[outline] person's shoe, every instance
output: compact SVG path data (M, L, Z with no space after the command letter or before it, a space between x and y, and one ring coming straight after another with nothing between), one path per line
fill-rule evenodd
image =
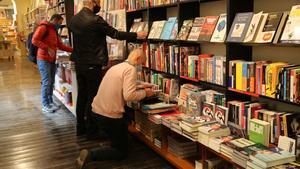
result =
M77 169L83 169L83 168L89 160L90 156L90 154L88 150L86 149L82 149L84 150L81 150L78 158L76 159Z
M43 112L46 113L54 113L55 111L49 106L44 106L42 109Z
M50 108L55 111L56 111L60 109L60 105L59 107L58 105L54 103L50 103Z

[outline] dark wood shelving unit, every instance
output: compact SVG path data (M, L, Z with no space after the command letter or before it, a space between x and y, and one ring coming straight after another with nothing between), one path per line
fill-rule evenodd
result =
M150 58L150 44L154 43L164 43L172 45L176 45L180 47L185 46L200 46L200 52L201 50L201 45L207 44L216 45L224 45L226 53L226 79L224 83L225 85L220 85L180 76L148 68L145 69L175 78L179 79L180 84L186 83L190 83L202 86L205 88L210 88L225 93L227 101L234 100L251 100L252 98L257 99L261 98L276 102L282 103L290 105L300 106L300 104L278 99L272 98L254 93L242 91L231 88L228 87L229 75L229 61L238 59L248 61L253 61L253 47L269 47L273 48L290 47L299 48L300 44L279 43L277 44L270 43L266 44L254 43L231 43L233 42L216 43L196 41L168 40L158 39L147 39L145 40L140 40L129 43L148 43L148 55ZM188 0L172 4L149 7L132 11L127 11L126 15L127 31L129 31L134 19L138 18L142 18L149 23L147 28L150 32L153 21L166 20L168 16L167 14L169 9L176 10L178 23L178 31L180 31L183 21L188 19L192 19L200 16L200 7L202 3L213 3L217 1L223 1L221 0ZM227 21L227 36L229 32L236 14L242 12L254 12L254 0L250 0L241 2L241 0L224 0L226 5ZM239 168L242 168L227 157L206 147L202 153L205 153L206 150L211 153L222 158L228 162ZM169 161L173 160L165 158L166 155L160 151L159 154ZM176 168L183 168L179 166L176 164ZM151 143L145 143L151 147ZM184 161L182 165L187 164ZM221 13L217 13L214 15L218 15Z

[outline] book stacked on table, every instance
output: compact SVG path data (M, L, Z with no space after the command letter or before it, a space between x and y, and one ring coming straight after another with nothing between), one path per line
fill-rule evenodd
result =
M234 135L230 135L228 136L224 136L211 138L209 141L209 145L208 146L215 151L219 153L221 152L221 144L227 142L238 138L239 137Z
M249 146L255 145L255 143L243 138L238 138L240 139L235 139L227 142L223 142L220 149L222 154L226 156L231 159L233 158L233 152L235 149L248 147Z
M185 158L189 157L194 156L197 154L197 145L196 143L189 140L183 137L179 136L168 136L168 152L169 152L181 158Z
M203 125L215 122L213 119L207 116L201 116L195 117L189 116L182 119L179 124L182 129L183 133L183 137L184 136L193 141L197 141L198 137L198 128Z
M230 135L230 131L228 127L224 125L222 125L216 122L216 123L209 124L202 126L197 129L199 129L198 142L199 142L204 145L207 146L209 145L209 139L215 137L226 136Z

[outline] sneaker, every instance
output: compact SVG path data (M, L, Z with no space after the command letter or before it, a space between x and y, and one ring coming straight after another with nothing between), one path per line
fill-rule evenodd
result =
M55 112L50 106L46 106L42 108L42 111L45 113L51 113Z
M86 164L88 161L90 157L89 158L90 154L89 151L86 149L82 149L84 150L81 150L78 158L76 159L77 169L83 169L83 168Z
M54 103L50 103L50 105L49 105L52 110L55 111L59 110L60 109L60 105L59 107L58 105Z

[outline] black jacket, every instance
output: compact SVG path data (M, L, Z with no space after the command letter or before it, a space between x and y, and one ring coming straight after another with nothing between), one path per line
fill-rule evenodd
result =
M79 13L72 17L69 27L73 35L73 43L74 41L73 48L74 46L73 52L71 55L71 60L74 61L76 66L95 65L107 65L108 61L108 54L107 47L106 36L110 36L112 38L122 40L134 40L138 37L136 33L131 33L123 32L119 31L112 27L101 17L94 14L91 10L87 8L83 8Z

